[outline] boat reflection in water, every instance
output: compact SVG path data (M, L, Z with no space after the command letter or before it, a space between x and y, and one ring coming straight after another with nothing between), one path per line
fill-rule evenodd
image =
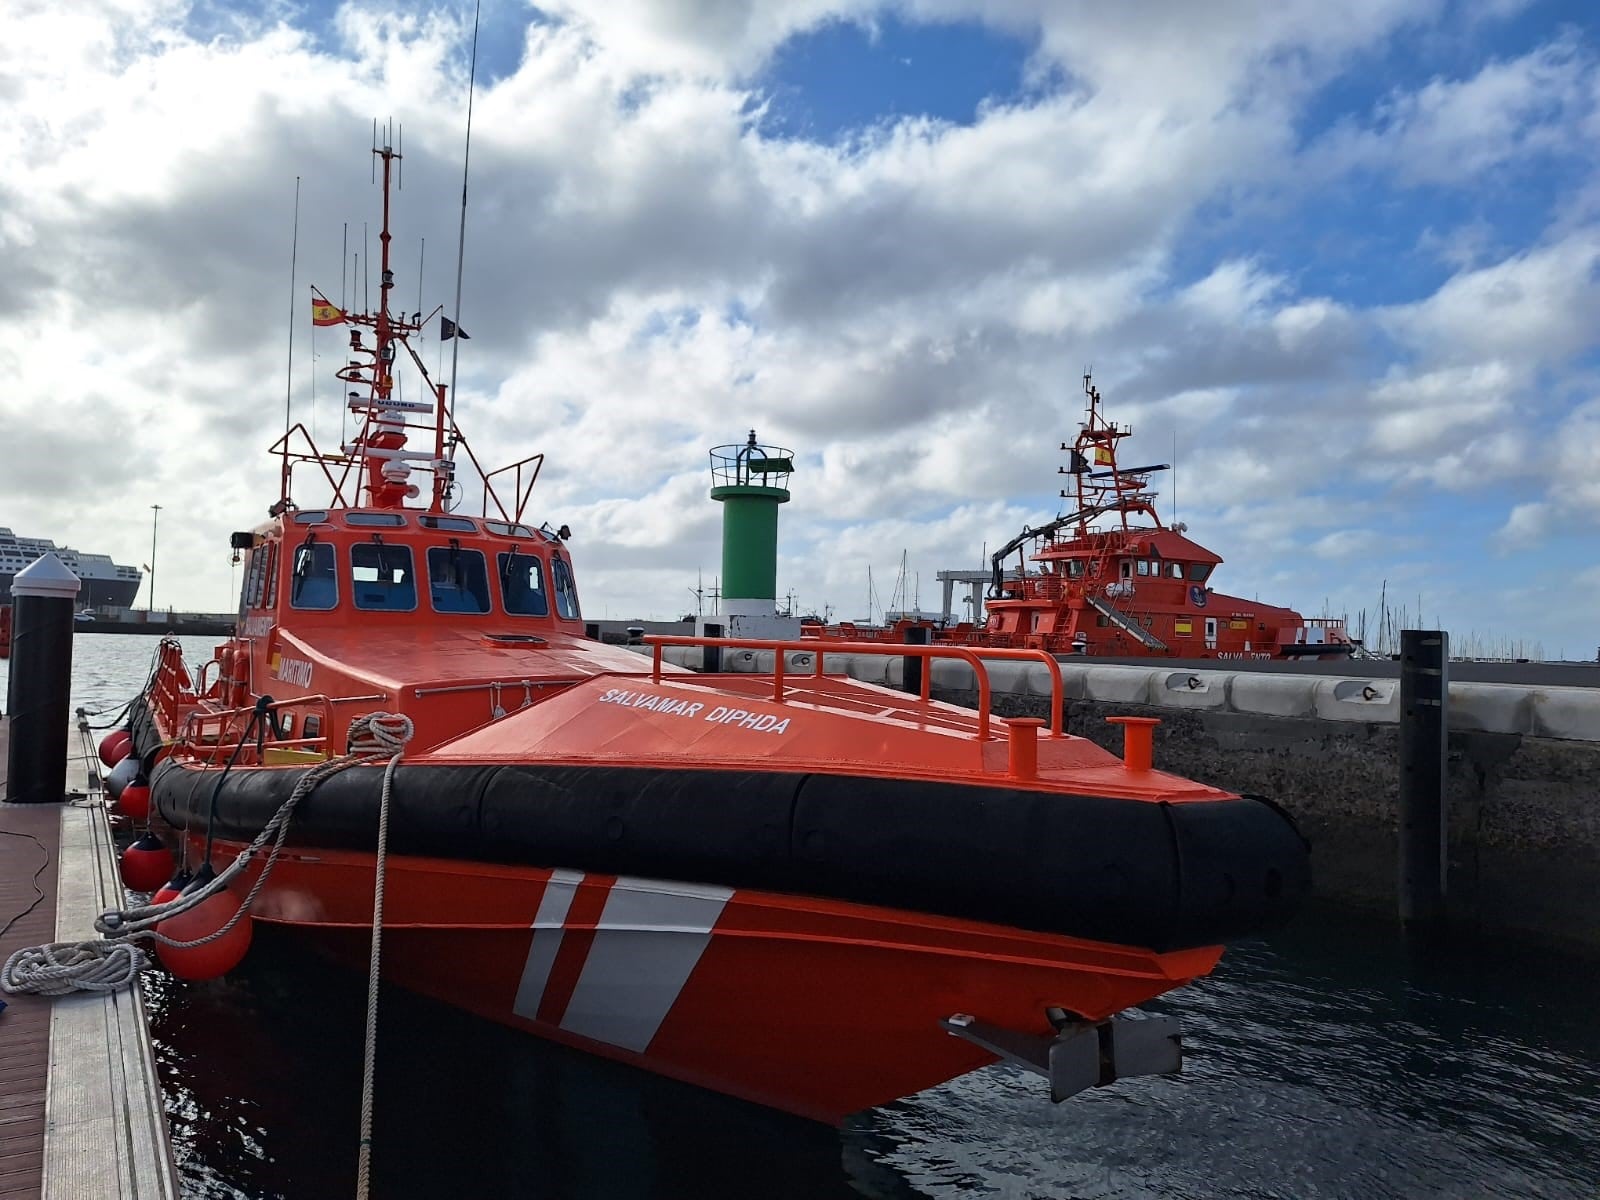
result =
M1312 910L1283 932L1238 946L1211 977L1151 1006L1181 1016L1191 1060L1184 1076L1089 1092L1062 1106L1041 1105L1027 1075L998 1066L849 1120L840 1132L526 1037L397 990L386 991L379 1069L374 1194L566 1198L1010 1197L1161 1198L1239 1196L1592 1198L1600 1170L1600 1036L1585 991L1569 986L1594 964L1479 944L1421 954L1408 950L1388 924ZM365 981L354 972L309 970L295 943L269 934L229 981L196 985L157 980L153 1018L185 1188L200 1196L348 1197L353 1179Z

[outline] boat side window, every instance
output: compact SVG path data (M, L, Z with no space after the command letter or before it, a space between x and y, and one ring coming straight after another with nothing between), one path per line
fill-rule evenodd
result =
M434 611L445 613L486 613L491 610L484 554L476 550L462 550L457 539L451 539L450 545L428 547L427 554L430 599Z
M529 527L522 524L517 524L494 520L485 520L483 523L486 530L491 533L507 537L533 537L535 532Z
M1189 565L1189 579L1194 582L1204 582L1208 576L1211 569L1211 564L1198 563L1194 563Z
M261 579L265 571L266 545L259 545L251 550L240 597L240 610L241 616L246 609L256 606Z
M476 525L471 519L451 516L442 516L431 514L424 514L418 517L419 523L423 528L456 532L476 532Z
M410 611L416 608L416 588L410 547L379 542L364 542L351 545L351 575L353 595L357 609L389 611Z
M270 609L276 605L279 559L279 542L273 541L266 544L267 565L264 574L264 583L261 597L257 607Z
M403 514L390 512L346 512L345 517L346 523L351 526L362 526L397 527L402 526L407 522Z
M313 524L326 523L329 515L326 510L305 510L294 513L294 521L299 524Z
M290 594L290 603L293 608L311 610L328 610L337 606L338 594L333 545L308 541L296 547L292 560Z
M1070 559L1067 564L1067 574L1069 578L1080 578L1084 575L1085 563L1080 559Z
M578 619L580 614L578 600L570 569L564 559L554 558L552 564L553 582L558 616L565 619Z
M498 572L501 585L502 599L506 612L513 615L549 616L548 598L544 586L541 561L537 556L521 554L514 549L510 552L498 554Z
M1148 576L1150 573L1150 568L1151 564L1145 559L1139 559L1136 563L1136 573L1140 576Z
M1181 580L1184 578L1184 568L1183 564L1176 562L1168 563L1168 572L1171 578Z
M1122 559L1120 565L1120 574L1123 579L1130 579L1132 576L1132 564L1130 560Z

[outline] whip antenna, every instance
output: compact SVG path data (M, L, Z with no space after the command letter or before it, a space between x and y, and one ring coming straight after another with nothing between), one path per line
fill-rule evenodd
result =
M290 431L292 393L293 333L295 322L297 251L298 233L298 211L301 177L296 176L291 252L291 279L289 315L288 359L286 373L285 419L285 447ZM286 452L283 459L280 494L280 500L288 496L289 459Z
M341 253L341 301L339 306L341 314L348 312L346 284L349 278L349 257L348 242L349 222L345 221L343 228L343 237ZM347 441L347 405L341 403L341 446Z
M476 50L481 10L481 0L476 1L469 75L469 90L463 166L463 179L461 209L458 243L458 265L453 319L456 329L456 336L453 340L448 412L453 433L459 351L465 228L467 207L467 188L470 157L470 143L475 77ZM452 441L451 454L453 460L454 445Z

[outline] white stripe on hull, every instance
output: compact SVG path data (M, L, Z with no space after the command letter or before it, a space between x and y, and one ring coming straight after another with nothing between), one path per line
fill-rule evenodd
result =
M577 887L583 879L583 873L565 870L554 870L547 884L535 917L533 938L513 1009L517 1015L531 1020L535 1017L563 938L563 926Z
M710 940L711 932L733 892L730 888L623 877L611 886L575 987L559 1024L566 1032L639 1053L645 1052L672 1008ZM535 1020L563 940L563 926L584 873L557 869L547 885L535 918L533 935L513 1009L517 1016Z
M659 1029L710 941L711 932L733 889L620 878L609 894L594 941L561 1023L562 1030L643 1054Z

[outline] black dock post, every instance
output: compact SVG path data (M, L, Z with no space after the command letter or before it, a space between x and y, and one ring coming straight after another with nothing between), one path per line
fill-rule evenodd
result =
M1442 631L1404 630L1402 634L1399 741L1399 914L1403 925L1427 925L1443 917L1447 887L1447 848L1448 826L1445 796L1448 719L1448 634Z
M71 665L75 602L82 583L54 554L46 553L16 575L12 580L13 616L11 658L6 709L10 716L5 799L14 803L55 803L65 799L70 707Z
M703 658L702 671L709 673L719 673L721 669L721 646L702 646ZM703 636L711 638L723 638L723 625L719 623L712 623L708 622L703 624Z
M923 672L927 667L925 658L918 656L907 656L902 659L902 690L908 693L920 695L921 691ZM917 625L908 627L904 631L904 642L909 645L929 645L931 631L927 626Z

